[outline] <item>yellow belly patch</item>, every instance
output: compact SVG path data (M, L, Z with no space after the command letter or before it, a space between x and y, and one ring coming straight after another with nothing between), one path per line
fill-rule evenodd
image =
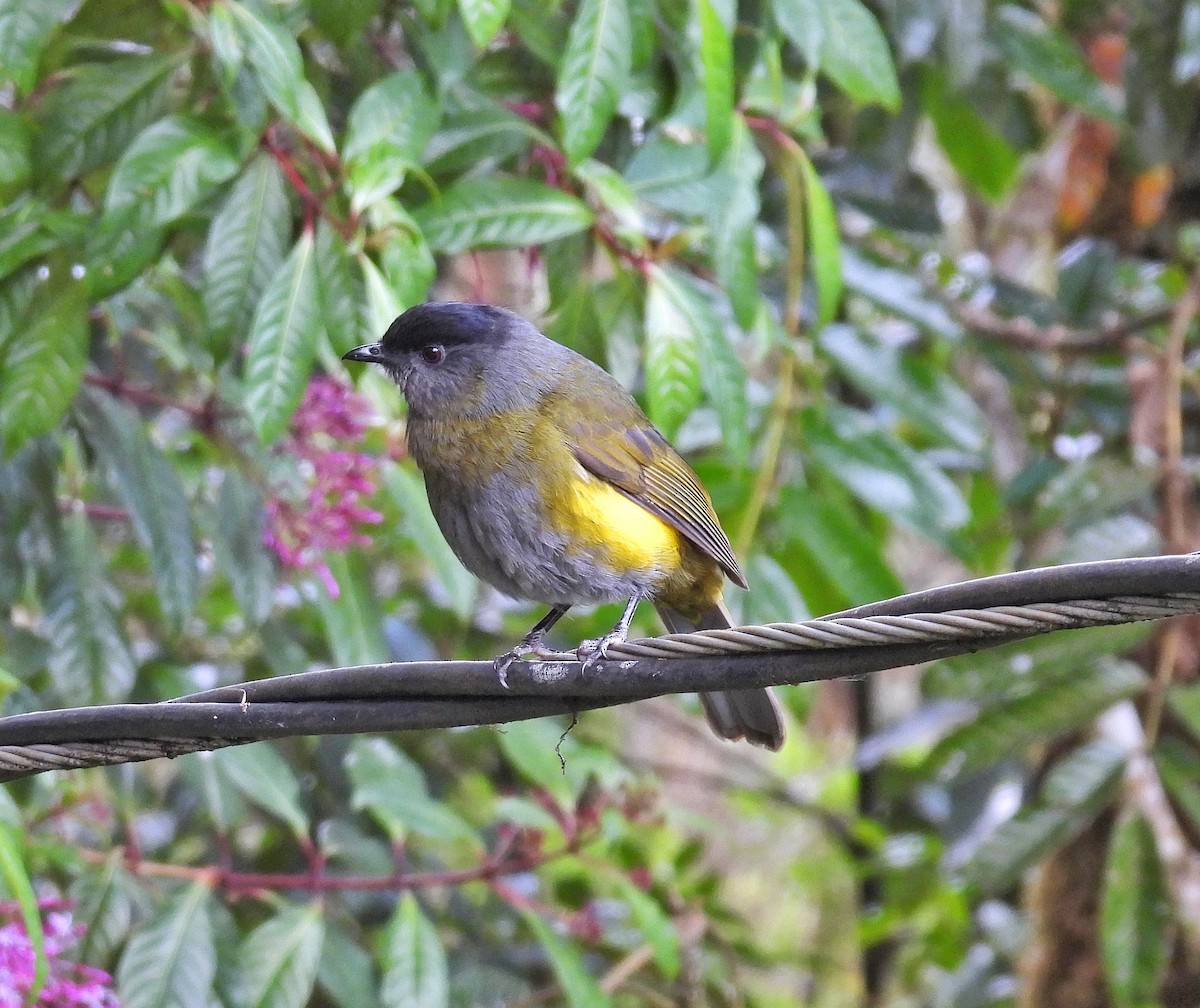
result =
M593 550L605 556L615 570L642 571L659 570L670 573L681 564L680 534L667 523L625 496L613 487L580 467L568 493L563 494L558 507L554 508L555 524L583 549Z

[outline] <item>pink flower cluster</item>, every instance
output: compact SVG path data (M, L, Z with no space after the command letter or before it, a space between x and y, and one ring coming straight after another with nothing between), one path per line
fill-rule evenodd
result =
M359 440L369 426L371 408L364 398L333 378L318 376L310 382L281 448L287 457L297 459L303 485L299 493L289 495L282 491L267 501L266 543L287 569L310 570L318 575L333 598L340 591L323 557L326 551L344 551L354 545L366 545L370 540L357 526L379 523L384 517L363 502L375 492L374 475L378 460L373 455L337 449L336 444Z
M101 970L66 959L64 955L77 941L84 928L75 923L69 911L61 909L49 909L43 923L44 946L49 965L47 977L36 1002L36 1008L120 1008L120 1004L111 986L112 978ZM35 954L16 904L0 904L0 962L0 1008L28 1008L35 977Z

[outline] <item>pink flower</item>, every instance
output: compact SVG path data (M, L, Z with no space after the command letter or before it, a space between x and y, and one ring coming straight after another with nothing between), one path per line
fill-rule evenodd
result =
M58 902L40 904L46 911L43 923L43 940L48 966L45 982L36 1001L37 1008L120 1008L120 1004L111 986L112 978L104 971L67 959L65 953L77 943L83 929ZM0 963L0 1008L26 1008L35 977L35 953L15 903L0 904Z
M365 399L333 378L317 376L310 383L280 447L281 453L297 460L302 488L289 493L282 488L266 503L267 519L264 541L287 569L312 571L321 579L330 595L336 598L340 592L323 555L328 551L343 552L353 546L369 544L369 538L358 526L381 523L383 516L364 502L374 494L377 460L373 455L341 449L334 445L359 440L370 425L370 407Z

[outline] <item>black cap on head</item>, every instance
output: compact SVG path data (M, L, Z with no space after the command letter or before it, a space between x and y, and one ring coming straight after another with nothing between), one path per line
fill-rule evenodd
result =
M457 302L429 302L414 306L396 318L385 333L381 342L383 350L388 353L399 353L417 350L430 344L449 346L490 342L499 343L505 339L512 314L502 309L488 305Z

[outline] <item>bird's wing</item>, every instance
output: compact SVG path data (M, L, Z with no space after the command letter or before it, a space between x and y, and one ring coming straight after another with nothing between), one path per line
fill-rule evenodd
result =
M568 439L574 456L587 471L609 483L630 499L667 522L722 568L735 583L744 588L748 586L728 540L719 523L708 496L692 471L662 436L654 428L636 425L619 428L610 419L605 421L578 420L568 430Z

